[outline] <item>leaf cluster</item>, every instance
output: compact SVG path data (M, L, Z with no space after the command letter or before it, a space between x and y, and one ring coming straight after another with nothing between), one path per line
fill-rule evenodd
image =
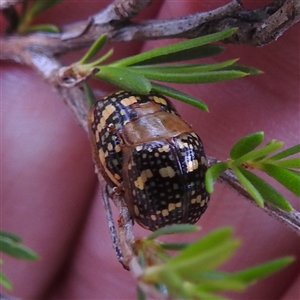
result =
M208 191L212 193L214 189L214 183L219 176L228 169L232 169L241 183L253 198L259 206L264 207L264 200L269 202L283 210L292 211L293 209L291 205L281 193L264 180L255 174L252 170L258 170L267 174L273 178L297 196L300 196L300 157L290 157L300 152L300 144L294 146L274 154L274 152L280 149L284 144L283 142L274 140L269 141L266 145L259 148L264 139L264 132L256 132L242 138L231 148L229 160L220 162L212 166L208 171L206 175L206 186Z
M43 31L52 32L54 33L59 32L59 28L56 26L52 24L47 24L31 25L35 17L42 12L58 4L64 0L50 0L52 1L46 0L33 0L29 1L23 1L22 4L21 12L19 16L19 20L17 30L18 33L25 33L37 31Z
M149 284L153 284L158 290L167 290L168 295L183 299L226 299L216 294L225 291L243 291L250 285L263 278L285 267L293 261L293 257L286 257L278 259L256 266L232 273L223 272L217 270L220 266L232 256L239 245L240 241L232 236L232 229L228 227L224 227L213 231L195 242L191 243L181 243L177 244L171 243L164 243L154 240L161 235L186 232L192 232L199 229L197 226L188 224L175 225L167 226L156 231L146 238L138 242L136 246L136 250L139 256L141 265L145 268L140 278L141 281ZM181 252L174 256L170 256L166 249L176 251L181 250ZM138 292L142 298L141 291Z
M21 244L22 242L22 238L16 235L6 231L1 230L0 233L0 251L9 255L16 258L30 260L36 260L39 258L37 254L33 251L27 247ZM0 271L0 284L6 288L6 289L10 290L12 289L12 285L9 279ZM2 260L0 260L0 264L2 264Z
M237 30L235 28L205 36L161 47L136 55L112 62L105 65L101 64L114 52L110 49L107 53L94 61L90 62L93 57L101 50L106 41L106 37L102 36L93 44L81 60L73 65L74 73L83 73L90 74L96 69L94 76L99 79L108 82L121 88L139 94L147 94L152 90L166 95L195 106L205 111L209 111L207 105L201 100L176 89L157 82L164 82L186 84L209 83L244 77L250 74L260 74L259 70L249 67L237 65L237 59L233 59L217 63L177 63L179 62L210 57L218 54L224 52L224 47L212 43L226 38L234 33Z

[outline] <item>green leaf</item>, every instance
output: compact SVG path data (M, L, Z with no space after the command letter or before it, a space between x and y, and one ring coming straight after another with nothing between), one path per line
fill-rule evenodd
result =
M258 158L263 157L266 155L270 154L272 152L277 150L282 147L284 143L282 142L276 141L272 141L265 146L259 149L251 151L251 152L245 154L234 160L234 164L237 165L243 164L244 163L248 161L252 161Z
M139 69L135 69L136 73L144 75L146 78L159 81L187 84L210 83L234 79L243 77L249 75L243 72L237 71L230 71L222 70L206 72L202 72L182 73L184 74L178 73L173 73L153 72L149 70Z
M1 230L0 231L0 239L2 238L6 238L10 239L15 242L18 242L16 243L22 242L22 238L21 237L10 232L5 231Z
M228 275L230 279L231 278L235 278L244 281L247 285L255 283L258 280L266 277L282 269L291 263L295 260L295 258L291 256L287 256L287 257L280 258L257 266L251 267L247 269Z
M138 286L137 287L137 299L140 300L145 300L147 299L145 294L142 289Z
M102 56L96 60L88 64L85 64L86 67L101 67L100 64L104 61L108 59L114 52L113 49L111 49L108 51Z
M220 54L221 53L225 50L225 47L218 45L208 44L210 45L202 45L172 53L169 53L143 60L137 63L131 64L132 66L149 65L166 63L175 62L186 61L195 59L199 59L209 57Z
M0 271L0 285L1 285L8 290L12 290L12 284L8 278Z
M81 59L79 62L79 64L84 64L86 63L94 57L103 47L106 43L107 39L107 35L105 34L103 34L93 43L86 53Z
M286 168L300 168L300 158L298 157L296 158L294 158L283 160L274 161L270 159L266 162L275 165L279 167Z
M222 173L228 169L228 162L221 162L214 165L207 170L205 177L205 182L206 188L209 193L213 193L214 189L214 184L216 180Z
M43 32L58 33L60 32L60 28L52 24L40 24L38 25L26 26L23 31L24 33L35 32Z
M27 13L30 17L31 19L33 18L40 13L45 10L50 8L51 7L61 2L63 0L53 0L49 1L41 0L35 0L31 7L29 9Z
M165 250L169 250L180 251L184 249L188 246L190 245L190 243L186 243L182 242L183 243L162 243L160 244L163 249Z
M142 268L143 269L147 268L146 267L146 261L144 253L141 251L139 251L138 254L138 261L140 265Z
M5 237L0 237L0 251L1 251L10 255L17 258L24 259L34 260L38 259L38 255L33 251L25 246L15 242L9 238Z
M241 291L245 289L247 285L247 284L238 278L232 277L228 273L215 271L210 271L212 272L203 272L200 277L199 279L199 283L201 283L197 286L202 290L208 292L217 292L229 290L234 291Z
M228 300L230 299L219 295L218 295L211 293L205 292L201 290L197 290L199 291L193 291L195 292L191 295L190 299L194 299L194 297L198 297L195 299L206 300Z
M237 64L229 66L228 67L224 67L224 70L232 70L241 71L246 73L250 75L256 75L264 73L261 70L251 67L240 65L235 65Z
M197 98L182 92L176 89L166 86L151 82L152 88L152 90L165 95L181 101L194 106L201 109L208 112L208 108L206 104Z
M128 68L134 71L143 71L161 73L159 72L168 73L180 73L180 74L184 73L201 72L205 72L225 68L223 67L228 66L233 64L238 60L236 59L231 59L233 60L228 60L220 63L208 64L191 64L169 65L157 65L159 66L146 65L135 67L137 66L130 67Z
M221 32L216 33L193 39L165 46L148 51L134 56L122 59L113 63L114 66L127 66L135 64L158 57L164 56L173 53L181 51L198 47L202 45L208 44L226 38L231 35L236 31L236 27L231 29L225 30Z
M296 175L296 176L300 177L300 171L295 171L297 170L290 169L289 171Z
M97 99L96 99L92 89L90 87L85 81L83 84L83 86L86 97L88 101L89 107L90 107L96 103Z
M185 259L195 255L195 254L203 252L215 247L221 244L229 239L232 235L232 228L228 227L222 227L224 228L217 229L211 232L204 236L199 240L192 244L179 254L171 259L174 264L178 262L184 261Z
M198 231L200 229L198 226L190 224L173 224L171 225L170 225L160 228L152 233L147 237L148 240L152 240L157 238L158 236L165 235L173 234L178 233L185 233Z
M216 251L218 252L218 255L220 255L219 251L221 248L225 251L224 254L228 254L223 247L227 248L229 239L232 234L232 229L228 227L225 227L214 231L201 238L201 239L190 245L177 255L171 258L166 264L168 267L181 268L185 268L187 264L192 266L192 264L197 262L200 260L202 265L201 269L211 268L212 265L219 264L219 258L222 262L225 257L221 255L217 260L215 257L212 260L208 259L207 255L211 255L214 256ZM198 262L197 267L199 267ZM193 260L191 263L191 259Z
M114 67L102 66L99 72L94 75L97 78L108 82L121 88L134 93L141 94L148 94L151 89L151 83L143 76L124 68Z
M258 191L262 196L264 200L265 200L282 209L286 211L291 211L294 209L293 208L289 202L276 190L270 185L262 179L251 172L243 168L239 168L239 169L243 174L251 183Z
M300 144L299 144L297 145L296 145L280 152L276 154L275 155L270 157L270 159L275 160L279 160L286 157L293 155L300 152Z
M265 163L263 164L262 165L262 169L270 176L274 178L280 183L295 194L296 195L300 197L300 177L296 175L292 172L289 170L279 167L275 165Z
M210 270L219 266L231 257L234 252L239 244L239 240L230 239L203 251L200 253L194 252L193 256L185 256L185 260L177 260L175 264L171 258L166 264L166 266L170 271L178 274L188 280L195 281L199 280L199 273L205 271ZM180 255L187 250L191 248L193 244L184 249L181 253L174 257L175 258Z
M248 268L244 270L233 273L224 273L215 271L203 273L201 278L198 281L202 283L199 286L202 290L210 292L217 292L229 290L233 290L237 291L242 290L247 286L254 283L258 280L266 277L282 269L288 265L295 260L293 257L286 257L277 259L260 265Z
M234 144L234 145L231 149L230 154L230 158L234 160L235 160L255 149L255 148L261 144L264 139L264 132L260 131L261 132L256 132L251 134L244 137Z
M260 207L264 207L264 200L262 196L255 186L252 183L243 173L242 170L244 168L240 167L232 166L232 169L236 175L239 180L253 198Z
M164 284L167 288L169 294L178 297L182 299L187 299L188 295L187 295L181 280L177 273L171 272L165 268L161 268L161 270L159 273L158 282ZM148 271L146 268L146 272Z

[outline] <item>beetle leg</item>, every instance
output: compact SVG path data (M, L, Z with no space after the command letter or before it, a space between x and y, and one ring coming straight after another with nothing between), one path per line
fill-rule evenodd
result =
M111 237L113 245L113 247L115 250L118 260L123 266L124 269L129 270L129 267L124 263L124 259L119 240L115 224L113 218L112 212L110 204L108 186L106 185L102 190L102 197L104 204L105 209L109 227Z
M111 132L115 133L122 142L123 143L124 143L123 139L118 129L116 129L115 125L111 123L107 125L106 126L108 131Z
M116 187L112 188L112 192L110 193L110 197L113 197L115 195L119 196L119 194L120 196L123 190L123 185L122 183L118 186L114 186Z

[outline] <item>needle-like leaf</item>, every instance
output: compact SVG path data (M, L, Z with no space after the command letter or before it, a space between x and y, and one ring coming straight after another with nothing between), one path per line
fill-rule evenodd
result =
M83 86L86 97L88 101L89 106L92 106L97 100L94 95L93 91L87 83L84 83Z
M289 170L286 169L275 165L271 164L264 163L262 169L270 176L274 178L284 186L291 191L296 195L300 197L300 177L295 174Z
M254 150L245 154L234 160L234 164L236 165L240 165L248 161L254 161L255 159L263 157L277 150L282 147L284 143L282 142L276 141L272 141L265 146L259 149Z
M206 72L202 72L180 73L176 73L170 72L170 73L140 69L134 71L145 76L146 78L159 81L187 84L210 83L234 79L243 77L249 74L239 71L233 71L221 70Z
M268 159L268 163L275 165L279 167L286 168L299 168L300 170L300 157L296 157L298 158L294 158L282 160L278 160L274 161L270 159Z
M284 150L270 157L270 159L275 160L279 160L298 153L300 152L300 144L298 144L294 146Z
M242 167L234 166L232 166L232 169L238 178L239 180L247 190L249 193L260 207L263 207L264 205L264 200L262 196L255 186L253 184L250 179L246 177L242 171L243 169Z
M198 226L190 224L174 224L172 225L166 226L158 229L148 236L147 239L150 240L156 239L158 236L165 235L173 234L177 233L181 233L194 232L199 230L200 229Z
M264 73L261 70L251 67L240 65L233 64L235 65L231 65L227 67L224 67L224 70L232 70L241 71L247 73L251 75L256 75Z
M180 251L184 249L189 245L190 245L190 243L186 243L182 242L183 243L162 243L160 244L163 249L168 250Z
M170 265L175 265L180 262L184 262L187 259L196 255L200 255L203 251L203 253L210 250L219 245L221 245L225 242L231 237L232 233L232 229L228 227L224 227L214 231L208 234L198 241L189 246L185 249L179 254L171 259L172 260L167 263Z
M89 49L81 59L78 63L80 64L84 64L86 63L94 57L103 47L106 43L107 39L107 35L101 35L92 45Z
M60 31L59 27L56 26L52 24L41 24L37 25L27 26L24 28L24 32L28 33L31 32L41 32L58 33Z
M102 66L99 72L95 74L95 77L108 82L117 86L123 89L139 94L148 94L151 89L151 84L144 76L131 71L125 68L114 67Z
M200 59L213 56L222 53L225 49L223 46L211 44L207 44L209 45L201 45L193 48L187 49L172 53L169 53L154 57L132 64L132 66L135 66L150 65L168 63L186 61L196 59Z
M4 252L12 256L17 258L24 259L34 260L38 259L38 255L33 251L25 246L14 241L7 237L0 237L0 251Z
M264 138L264 132L260 131L261 132L256 132L252 134L246 136L242 138L237 142L235 143L230 152L230 158L234 160L235 160L255 149L255 148L261 144Z
M1 285L7 289L8 290L12 290L12 286L13 288L12 284L8 278L0 271L0 285Z
M33 18L40 13L45 10L57 4L64 0L53 0L49 1L41 0L35 0L32 5L29 9L28 11L28 15L32 18Z
M232 28L227 30L212 34L197 38L177 43L158 48L142 53L137 55L122 59L113 63L112 65L120 67L128 66L140 63L152 59L156 57L160 57L185 50L195 48L207 44L223 39L233 34L236 30L236 28Z
M10 239L14 242L18 243L22 242L22 238L21 237L10 232L5 231L1 230L0 231L0 238L6 238Z
M208 108L206 104L202 101L197 98L192 96L173 88L155 83L151 81L152 89L152 90L165 95L182 101L188 104L192 105L205 111L208 111Z
M222 62L218 63L204 64L194 64L162 65L155 66L151 65L142 66L134 67L136 66L130 67L128 67L134 71L153 72L157 73L161 72L166 73L181 73L181 74L185 73L202 72L206 72L214 70L222 69L227 66L234 64L237 60L238 59L231 59L233 60L229 60Z
M266 277L280 270L288 265L295 260L294 257L288 256L289 257L285 257L274 260L257 266L251 267L247 269L228 275L229 278L236 278L241 280L248 284L252 284L256 282L258 280Z
M213 193L214 189L214 183L219 176L227 169L228 169L228 163L226 162L222 162L218 163L209 168L207 172L206 171L205 182L206 188L209 193Z
M263 199L284 210L288 211L292 211L294 209L293 208L290 203L286 200L282 194L281 194L276 190L269 184L259 177L257 176L253 173L241 167L239 169L242 174L246 177L257 190L261 195Z

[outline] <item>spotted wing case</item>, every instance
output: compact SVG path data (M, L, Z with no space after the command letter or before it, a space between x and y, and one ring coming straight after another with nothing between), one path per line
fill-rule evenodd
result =
M95 164L109 185L121 189L132 217L143 227L152 230L174 223L195 223L206 210L209 200L209 195L205 188L204 181L207 165L202 143L199 137L185 121L180 117L170 101L161 95L153 93L146 95L138 95L124 91L121 91L110 95L97 102L90 112L89 117L89 127Z

